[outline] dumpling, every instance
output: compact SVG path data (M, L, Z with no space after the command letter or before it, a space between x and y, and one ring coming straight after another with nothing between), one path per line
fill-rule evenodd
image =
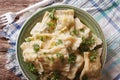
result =
M33 28L30 33L32 35L39 33L40 33L41 27L41 23L40 22L36 24Z
M102 40L95 35L93 33L92 35L95 41L96 42L89 47L91 49L89 50L93 50L96 46L98 46L102 44Z
M33 35L33 34L40 33L46 30L48 27L47 23L51 21L51 18L49 16L50 12L46 12L44 15L41 23L40 22L36 24L34 28L31 30L30 34Z
M98 48L95 54L95 58L96 59L92 58L93 61L91 61L90 56L91 55L95 53L91 52L84 52L84 67L82 71L80 76L80 80L83 80L84 77L86 77L90 80L100 80L97 78L99 78L101 71L100 73L101 67L100 57L102 52L102 48L99 49Z
M42 42L39 40L33 40L35 41L25 42L20 46L23 51L26 49L33 49L33 45L36 44L37 44L41 47Z
M82 43L82 39L80 38L75 37L71 36L66 36L63 40L64 44L67 48L71 48L73 50L77 50L81 43Z
M75 26L77 30L78 30L82 29L86 27L80 20L79 18L75 18Z
M91 32L89 28L81 22L79 18L75 18L75 25L76 31L78 31L80 37L88 38L90 36L90 32Z
M49 16L50 12L46 12L43 17L41 24L41 28L39 29L40 31L40 33L44 31L45 31L45 30L48 26L47 25L48 21L49 23L51 19Z
M24 50L23 53L23 57L25 62L34 62L37 57L37 55L33 49L30 49L28 48Z
M77 54L76 55L76 59L75 63L71 65L70 70L70 71L66 73L65 72L61 73L68 77L68 79L73 80L75 77L78 70L79 72L79 70L83 64L83 57L81 55Z
M35 61L36 57L37 59L37 54L35 50L34 49L33 45L36 44L38 44L40 49L41 45L41 41L32 41L30 42L25 42L20 46L23 51L23 57L25 62L30 62Z
M74 20L74 10L70 9L68 10L57 10L55 14L58 19L57 22L56 30L60 30L64 28L65 27L69 28L70 26L74 25L75 21Z

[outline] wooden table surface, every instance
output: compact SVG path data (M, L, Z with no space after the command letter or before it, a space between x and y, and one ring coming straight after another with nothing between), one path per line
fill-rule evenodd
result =
M5 69L5 65L7 58L6 57L7 49L11 46L7 43L7 39L4 38L0 36L0 80L20 80L16 75L15 77L14 73L12 73ZM22 9L27 7L28 5L33 4L41 0L0 0L0 15L5 13L9 11L18 11ZM1 28L0 30L2 30Z

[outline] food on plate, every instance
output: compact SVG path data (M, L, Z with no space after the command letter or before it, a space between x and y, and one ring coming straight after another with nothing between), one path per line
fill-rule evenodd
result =
M75 16L74 9L58 10L53 9L51 12L46 11L41 22L36 23L36 24L33 28L30 33L30 36L26 38L24 42L21 44L21 48L23 52L22 54L23 56L24 62L26 62L32 65L31 69L29 70L33 71L36 70L38 73L40 77L40 80L86 80L98 80L99 76L100 76L101 66L101 62L100 57L102 53L102 40L95 35L91 30L91 29L81 22L79 18Z

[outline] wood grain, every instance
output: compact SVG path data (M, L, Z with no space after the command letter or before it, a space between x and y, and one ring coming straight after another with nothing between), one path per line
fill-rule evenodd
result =
M9 11L18 11L26 7L39 1L41 0L0 0L0 14L3 14Z
M5 69L5 65L7 58L6 57L7 49L11 46L8 44L8 40L0 36L0 80L20 80L20 78L19 78L9 71ZM22 9L27 7L28 6L37 2L41 0L0 0L0 15L1 15L7 12L14 11L12 12L17 11L18 11Z

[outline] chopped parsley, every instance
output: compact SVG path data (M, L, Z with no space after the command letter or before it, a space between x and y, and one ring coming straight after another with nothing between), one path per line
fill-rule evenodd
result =
M84 31L83 27L82 29L80 29L81 32L85 32Z
M48 53L45 52L42 54L46 55Z
M47 59L53 62L55 59L52 57L47 57Z
M69 54L68 63L72 64L73 63L74 63L76 59L76 55L74 54Z
M44 39L41 35L40 40L43 41L44 41Z
M28 42L32 41L32 37L29 37L24 40L27 42Z
M34 65L33 63L29 63L27 64L29 69L32 73L38 74L37 70Z
M57 57L61 58L59 57L65 57L60 53L56 53Z
M37 52L38 52L40 47L39 46L38 44L34 44L33 47L34 51Z
M48 22L47 25L50 27L54 27L55 25L56 24L52 22Z
M64 60L64 55L63 55L60 53L56 53L56 56L61 59L61 63L65 63L64 62L65 58Z
M43 36L37 35L36 34L36 39L38 39L42 41L44 41L44 40Z
M71 47L69 47L67 49L69 53L71 51Z
M52 32L55 28L57 21L57 19L54 14L55 13L55 9L53 9L49 14L50 20L51 18L50 22L47 23L48 27L49 25L48 32Z
M79 50L82 52L89 51L90 49L89 48L93 43L94 45L95 41L93 37L87 38L86 40L83 36L82 40L84 41L81 43L81 47L80 45Z
M53 20L57 20L57 19L54 14L55 13L55 9L53 9L50 13L49 17Z
M97 56L93 56L93 55L89 57L90 61L95 61L96 57Z
M53 71L52 75L47 78L47 80L60 80L60 78L61 74L57 71Z
M83 78L83 80L89 80L89 78L85 75Z
M84 38L82 38L83 42L81 42L85 45L91 45L95 43L95 39L92 37L86 39Z
M77 34L77 30L74 30L73 32L76 36Z
M63 43L61 39L58 39L58 40L55 45L57 45L55 46L59 45Z
M74 29L71 33L71 35L77 35L78 33L76 29Z
M89 60L92 62L96 60L97 53L94 49L92 52L91 50L91 53L89 57Z

